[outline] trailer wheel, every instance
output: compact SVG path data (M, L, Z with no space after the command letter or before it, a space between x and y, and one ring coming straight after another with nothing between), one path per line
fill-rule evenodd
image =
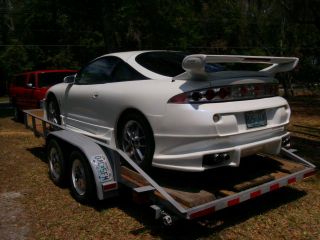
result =
M66 182L67 171L66 167L66 163L63 152L60 146L56 140L52 139L48 142L47 149L48 163L49 169L49 173L50 177L54 183L58 186L64 186Z
M71 152L70 159L71 164L70 173L70 187L71 193L76 200L81 203L88 203L95 199L95 187L94 183L93 174L90 166L86 157L82 153L78 151Z

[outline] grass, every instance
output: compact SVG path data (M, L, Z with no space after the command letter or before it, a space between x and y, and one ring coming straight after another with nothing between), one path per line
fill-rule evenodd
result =
M2 96L0 96L0 103L3 102L9 102L9 97L6 95Z
M319 157L320 149L320 97L310 97L300 96L289 100L292 109L292 113L291 122L288 129L292 132L293 147L298 149L300 154L304 156L309 160L319 167L320 165L320 155Z
M15 122L8 116L3 116L0 121L0 193L15 192L21 193L17 207L24 213L13 221L12 226L16 232L23 228L29 228L25 236L30 239L318 239L320 235L320 177L319 173L315 176L304 181L257 198L228 209L218 212L211 216L195 221L183 221L169 229L163 227L153 219L153 215L147 206L134 205L130 198L117 198L97 203L91 206L80 205L71 197L68 189L57 188L49 179L42 139L35 138L29 130L24 129L23 125ZM292 107L292 122L289 129L293 131L293 147L299 149L299 153L319 167L320 137L310 135L310 131L306 128L296 127L296 124L318 129L320 122L319 99L314 99L298 97L290 100ZM0 234L4 231L4 227L0 227ZM1 204L0 211L3 211Z

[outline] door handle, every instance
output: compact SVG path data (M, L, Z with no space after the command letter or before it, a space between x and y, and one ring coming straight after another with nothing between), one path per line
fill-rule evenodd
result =
M93 99L95 99L100 95L98 93L94 93L92 96Z

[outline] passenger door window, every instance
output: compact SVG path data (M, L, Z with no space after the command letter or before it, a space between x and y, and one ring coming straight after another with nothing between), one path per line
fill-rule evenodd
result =
M30 74L28 84L29 87L33 87L34 88L36 83L35 78L35 74Z
M119 62L115 68L113 74L112 72L112 76L115 82L128 81L141 80L148 79L126 63L122 61L120 62Z
M109 82L112 82L111 72L112 73L114 68L119 61L121 61L119 58L115 57L104 57L106 58L101 58L91 63L90 63L80 71L76 78L76 84L101 84Z

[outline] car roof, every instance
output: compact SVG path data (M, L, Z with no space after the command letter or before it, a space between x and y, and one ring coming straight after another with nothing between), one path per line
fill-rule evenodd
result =
M117 57L128 63L132 67L136 70L144 75L149 78L154 79L171 79L169 80L173 79L170 77L158 74L147 69L135 61L136 56L137 56L143 53L152 52L175 52L177 51L163 50L144 50L140 51L135 51L119 52L111 53L103 55L93 60L94 61L100 58L102 58L108 56L112 56Z
M132 57L135 57L142 53L150 52L161 51L159 50L143 50L139 51L133 51L119 52L111 53L100 56L99 58L102 57L109 56L113 56L121 58L122 60L126 61Z
M16 74L15 75L15 76L27 74L41 73L45 73L60 72L77 72L77 70L65 69L51 69L49 70L37 70L24 72Z

